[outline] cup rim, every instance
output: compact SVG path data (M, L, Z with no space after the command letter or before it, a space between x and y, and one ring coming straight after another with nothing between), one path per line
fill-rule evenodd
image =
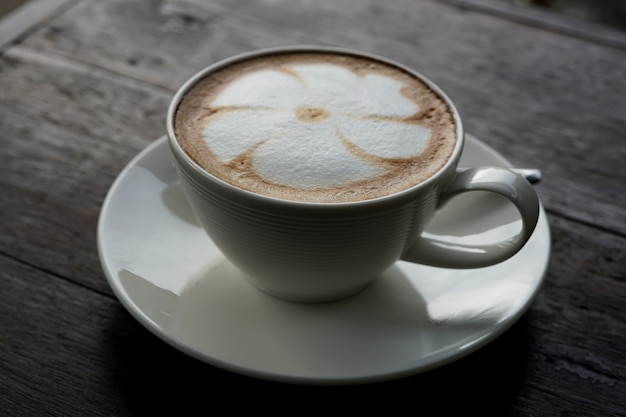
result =
M169 104L166 119L166 125L168 141L171 150L177 160L184 160L186 167L190 168L195 174L233 193L267 204L283 206L292 206L316 208L325 207L329 208L367 206L381 204L387 204L392 201L411 199L414 194L429 187L447 173L457 164L463 149L464 141L464 131L461 118L457 108L447 94L436 84L420 72L407 66L390 59L371 53L348 48L330 46L298 45L296 46L284 46L258 49L238 54L218 61L200 70L186 80L176 92ZM455 123L457 140L451 156L437 172L424 181L397 192L379 197L355 201L339 202L317 202L282 199L257 193L237 187L208 172L189 156L181 146L176 138L174 128L175 114L182 100L186 93L209 74L234 63L255 58L260 56L299 52L306 53L313 53L317 52L349 55L371 59L396 67L418 78L443 99L450 109Z

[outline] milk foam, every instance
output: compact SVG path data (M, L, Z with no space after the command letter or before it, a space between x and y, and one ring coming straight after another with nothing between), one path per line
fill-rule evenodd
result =
M177 128L180 142L199 164L229 182L253 191L274 195L270 189L276 189L280 197L315 201L363 199L363 190L379 188L373 195L398 191L398 187L407 188L404 177L408 174L415 176L409 182L413 185L433 174L427 169L417 174L410 174L435 156L442 145L434 142L437 134L451 137L441 163L435 167L434 172L448 159L455 137L454 123L444 102L418 80L401 71L388 66L381 70L370 61L357 58L328 59L330 55L321 55L324 59L316 61L296 55L292 62L286 56L271 65L259 64L233 68L217 83L192 90L179 109ZM434 112L440 114L445 120L425 123ZM424 101L422 90L429 94L429 100ZM393 185L393 191L386 190L387 185Z

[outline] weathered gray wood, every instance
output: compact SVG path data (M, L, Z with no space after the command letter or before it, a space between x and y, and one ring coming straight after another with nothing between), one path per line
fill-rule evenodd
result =
M294 43L312 43L313 39L291 31L284 31L244 18L233 16L211 2L202 2L200 7L185 6L176 3L151 0L136 2L116 0L101 2L82 2L23 43L37 50L52 51L61 56L91 64L174 91L193 73L211 63L231 55L267 46Z
M484 415L557 415L564 412L579 415L619 415L624 410L620 395L626 388L622 341L626 332L626 313L621 306L624 294L617 293L609 281L619 275L626 259L623 251L624 239L573 227L569 220L556 220L553 224L556 260L551 263L545 287L525 317L509 331L484 349L454 364L425 374L387 383L348 388L323 388L290 386L259 381L229 373L201 363L171 348L140 326L110 294L101 294L65 279L55 279L48 273L0 255L0 282L2 286L0 360L0 410L10 415L66 415L68 409L79 415L145 415L178 407L189 410L205 404L209 395L212 408L233 401L227 394L234 389L239 395L261 398L260 389L276 389L303 402L310 401L311 396L347 400L357 409L393 399L393 407L414 406L417 397L421 406L435 407L443 414L469 412ZM562 252L580 254L577 262L559 262ZM593 261L599 249L608 256L599 263ZM442 392L456 400L442 403L439 399ZM591 236L587 241L580 240L580 235ZM85 241L79 237L79 248Z
M168 0L72 0L59 16L43 21L16 44L5 45L0 56L0 358L0 415L153 415L175 409L218 411L233 406L231 392L238 392L237 406L258 408L269 389L314 411L337 399L368 408L378 402L399 410L436 409L443 415L625 415L626 279L625 167L626 59L620 45L601 36L584 36L561 29L572 22L506 5L498 8L491 0L423 0L294 2L281 0L238 1ZM205 65L232 54L261 47L301 43L334 44L380 53L422 70L442 86L458 104L469 130L494 146L515 163L542 168L546 180L537 187L549 214L553 245L552 258L544 287L524 318L494 343L458 362L426 374L383 384L342 388L299 387L258 381L207 366L166 345L138 324L115 299L101 271L96 250L96 224L103 199L116 175L134 155L163 133L165 113L170 96L185 78ZM438 401L442 392L450 401Z
M626 40L623 31L609 27L595 21L562 14L553 9L539 6L540 2L499 0L435 0L459 7L476 11L541 29L558 33L596 43L621 49L626 49Z
M132 322L118 319L120 307L112 298L102 296L60 279L52 279L44 272L0 256L0 273L2 289L2 301L0 309L0 357L0 414L9 416L34 415L115 415L127 413L122 398L110 381L111 375L119 368L112 362L108 344L102 343L114 329L124 332L133 331ZM118 401L109 401L112 397Z
M31 30L42 23L46 19L51 18L55 13L59 13L63 7L67 7L72 2L77 0L30 0L22 2L24 3L11 10L10 14L0 20L0 48L4 47L11 42L15 41L24 36Z
M498 149L515 164L540 167L545 173L545 182L541 189L543 201L551 211L626 235L626 212L613 202L624 192L626 147L621 146L622 133L626 128L626 102L623 97L626 86L626 51L607 45L592 43L549 30L539 30L534 26L507 20L469 8L434 2L388 1L382 9L377 2L350 1L332 2L231 1L220 3L186 0L130 2L117 0L105 2L82 2L26 41L25 45L38 51L50 52L148 82L173 91L190 75L202 67L224 57L247 50L276 45L309 43L341 45L382 54L420 70L442 86L459 107L467 129Z
M162 124L170 94L141 84L66 61L39 54L23 53L16 49L7 53L0 63L0 74L3 84L0 99L0 138L2 157L0 168L0 182L3 192L0 202L0 251L22 260L38 259L38 267L79 282L88 277L93 287L108 292L107 285L101 278L96 249L96 226L100 207L110 185L124 165L141 149L162 135Z

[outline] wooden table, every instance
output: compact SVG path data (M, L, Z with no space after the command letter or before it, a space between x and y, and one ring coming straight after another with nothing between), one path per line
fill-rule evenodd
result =
M498 0L287 1L115 0L35 0L0 23L0 398L0 415L77 415L98 416L152 415L167 410L229 411L301 407L296 410L324 410L335 404L425 414L446 415L625 416L626 406L626 33ZM161 341L131 317L114 295L102 272L96 246L98 217L106 193L122 168L139 152L163 133L167 102L184 80L202 67L233 54L259 48L290 44L338 45L380 54L417 68L438 83L457 104L468 130L505 155L514 165L540 167L545 179L536 187L548 214L552 237L552 255L543 289L522 319L487 347L440 369L394 381L347 387L323 387L280 384L237 375L195 360Z

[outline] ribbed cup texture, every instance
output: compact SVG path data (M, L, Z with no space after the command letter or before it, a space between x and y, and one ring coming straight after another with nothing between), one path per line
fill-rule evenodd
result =
M400 257L407 243L415 239L435 209L434 197L416 199L404 204L355 209L349 205L313 205L271 200L233 189L179 168L181 182L199 220L211 238L225 256L249 276L249 280L259 288L280 297L300 301L325 301L342 297L359 290L377 277Z

